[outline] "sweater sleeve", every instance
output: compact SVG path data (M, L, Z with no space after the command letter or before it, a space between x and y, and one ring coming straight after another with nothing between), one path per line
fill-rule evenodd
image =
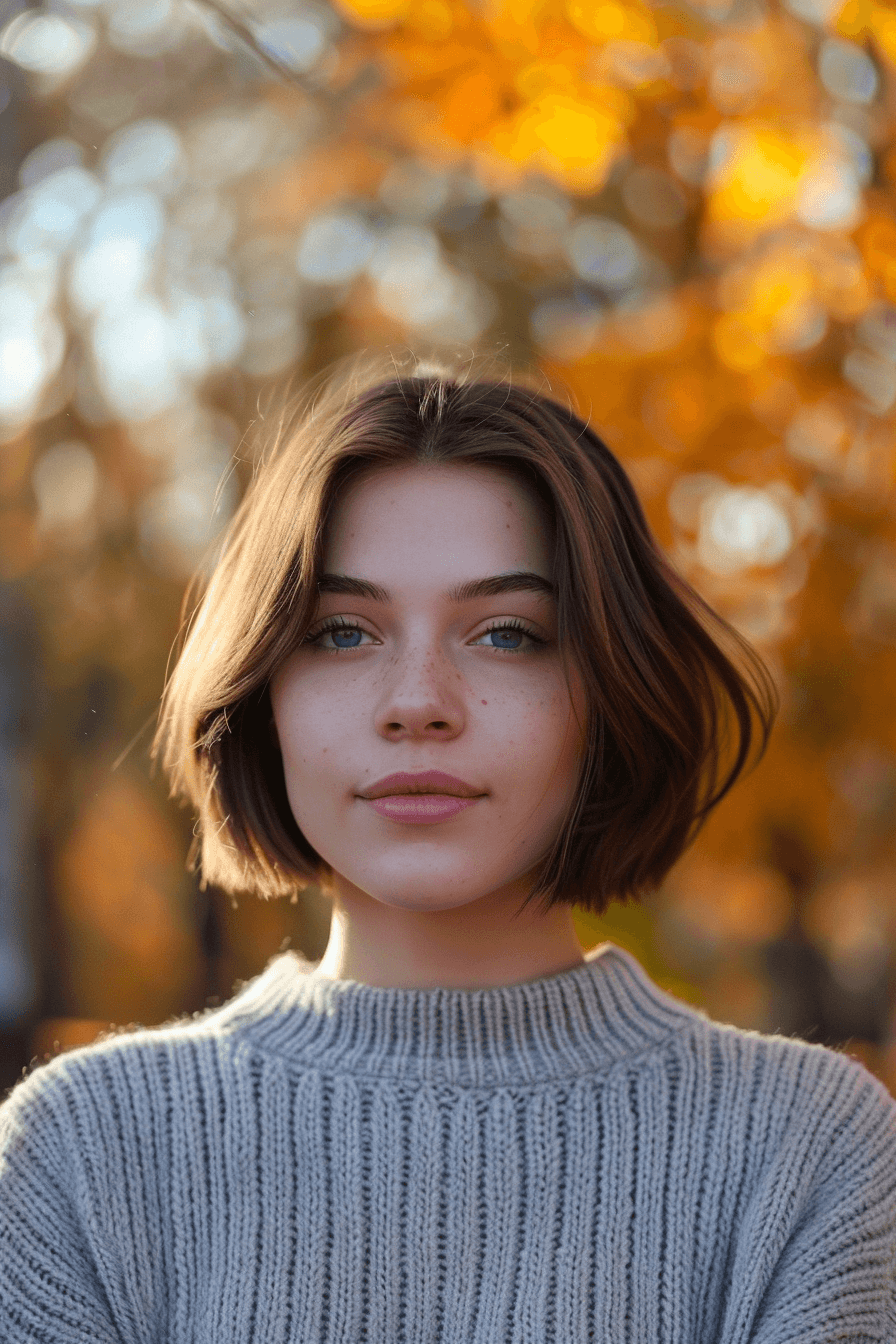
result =
M0 1108L0 1344L130 1344L115 1325L97 1254L97 1225L83 1178L76 1140L61 1101L61 1057L39 1068L15 1086Z
M815 1125L802 1162L795 1160L789 1172L779 1172L778 1191L785 1191L792 1218L746 1337L750 1344L819 1344L837 1340L845 1344L892 1344L896 1339L896 1101L862 1065L840 1056L839 1085L828 1098L818 1097Z

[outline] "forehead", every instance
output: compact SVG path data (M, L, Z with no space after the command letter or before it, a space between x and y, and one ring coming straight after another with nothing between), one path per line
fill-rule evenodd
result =
M324 566L328 570L373 578L373 570L409 579L415 574L438 570L475 578L513 568L528 568L550 577L550 542L547 515L535 492L504 470L477 464L403 465L375 468L352 481L339 496L330 517L324 544Z

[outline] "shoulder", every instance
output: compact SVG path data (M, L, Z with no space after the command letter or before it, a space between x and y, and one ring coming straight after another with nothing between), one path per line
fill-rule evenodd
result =
M780 1106L809 1107L828 1106L835 1112L869 1108L889 1121L896 1117L896 1097L857 1059L843 1051L782 1034L738 1027L709 1017L708 1013L657 984L631 954L614 947L613 952L639 984L642 999L651 1011L650 1020L659 1024L655 1038L704 1092L731 1094L750 1107L761 1106L765 1098L773 1098Z
M216 1081L220 1078L221 1058L230 1034L219 1022L220 1009L176 1018L159 1026L118 1028L104 1034L90 1045L74 1048L42 1062L33 1060L29 1069L0 1100L0 1159L22 1148L54 1150L58 1155L73 1146L90 1149L93 1137L103 1147L126 1130L140 1132L152 1124L154 1114L169 1104L172 1092L189 1086L188 1075Z
M774 1095L779 1104L829 1109L835 1114L868 1108L891 1120L896 1119L896 1101L885 1085L856 1058L843 1051L793 1037L739 1028L701 1016L694 1024L694 1035L701 1039L712 1066L720 1076L736 1076L750 1088L750 1100L757 1105L763 1097Z
M862 1063L848 1054L798 1039L740 1029L704 1019L693 1023L690 1043L703 1062L696 1075L704 1082L704 1122L696 1142L706 1187L713 1189L732 1230L726 1261L732 1282L738 1284L738 1304L756 1310L756 1340L805 1338L806 1320L815 1319L825 1338L890 1339L896 1307L896 1099Z
M682 1081L700 1101L698 1109L708 1125L727 1135L731 1144L752 1150L752 1159L774 1163L798 1161L812 1167L816 1181L846 1166L896 1172L896 1100L884 1084L857 1059L843 1052L800 1039L739 1028L714 1021L695 1009L675 1040Z

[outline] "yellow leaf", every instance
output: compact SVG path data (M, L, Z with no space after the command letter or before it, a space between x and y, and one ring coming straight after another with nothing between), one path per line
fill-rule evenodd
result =
M540 46L540 33L537 21L544 7L544 0L497 0L484 15L486 25L499 52L506 57L520 59L537 56Z
M813 160L812 149L804 141L768 126L744 126L733 129L727 159L714 171L708 204L708 214L711 219L761 222L765 224L782 221L790 216L796 203L798 189Z
M445 0L419 0L421 2L413 4L408 14L407 25L426 41L441 42L450 36L454 27L454 19L451 7Z
M896 222L884 207L879 211L875 208L869 212L869 216L856 235L856 240L869 272L880 281L888 298L896 301ZM881 206L885 207L882 199Z
M855 37L864 34L871 24L873 5L871 0L846 0L836 17L833 25L836 31L845 36Z
M537 61L524 67L515 78L514 83L521 96L528 101L533 101L550 93L562 91L574 92L576 83L575 74L566 63Z
M896 64L896 14L890 6L870 0L847 0L837 15L833 25L835 31L842 36L856 40L869 37L875 38L884 54L890 61Z
M407 16L410 6L410 0L334 0L334 7L354 26L372 30L384 29L399 22Z
M455 80L442 100L440 122L441 129L456 142L467 143L485 133L499 112L499 89L492 74L484 69L479 69Z
M814 295L816 287L811 272L807 265L786 254L775 258L767 265L756 272L748 297L748 310L755 324L762 327L772 324L783 310L793 305L802 303Z
M623 4L618 0L568 0L567 13L571 23L585 36L595 41L605 41L611 39L623 39L655 45L657 41L656 27L648 11L640 6Z
M877 4L873 6L872 31L885 55L891 63L896 64L896 14L888 7Z
M741 314L723 314L717 319L712 328L712 341L718 359L726 366L738 372L747 372L755 369L765 361L767 353L754 331L744 320Z
M491 145L499 154L516 163L540 167L555 173L576 189L595 189L605 180L614 159L624 142L625 128L616 91L616 106L610 99L587 101L570 95L551 93L537 100L509 122L497 127L489 138Z

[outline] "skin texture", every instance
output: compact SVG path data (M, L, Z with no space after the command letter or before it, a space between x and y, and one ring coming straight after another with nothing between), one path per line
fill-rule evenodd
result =
M550 540L537 498L505 472L480 465L412 466L376 468L352 482L335 505L325 540L323 571L368 580L388 590L391 602L322 592L310 637L279 666L270 683L275 732L281 748L288 795L298 826L335 872L329 944L313 975L394 988L485 988L542 978L578 964L584 960L568 906L514 916L533 881L532 871L557 834L574 793L582 751L586 704L577 674L568 688L558 649L554 598L534 592L516 592L452 603L446 590L467 581L524 569L552 579ZM359 794L389 773L432 769L448 771L486 795L456 816L429 826L383 818ZM519 621L546 643L536 644L519 631L487 632L502 620ZM336 616L362 634L327 631L315 640L320 622Z

